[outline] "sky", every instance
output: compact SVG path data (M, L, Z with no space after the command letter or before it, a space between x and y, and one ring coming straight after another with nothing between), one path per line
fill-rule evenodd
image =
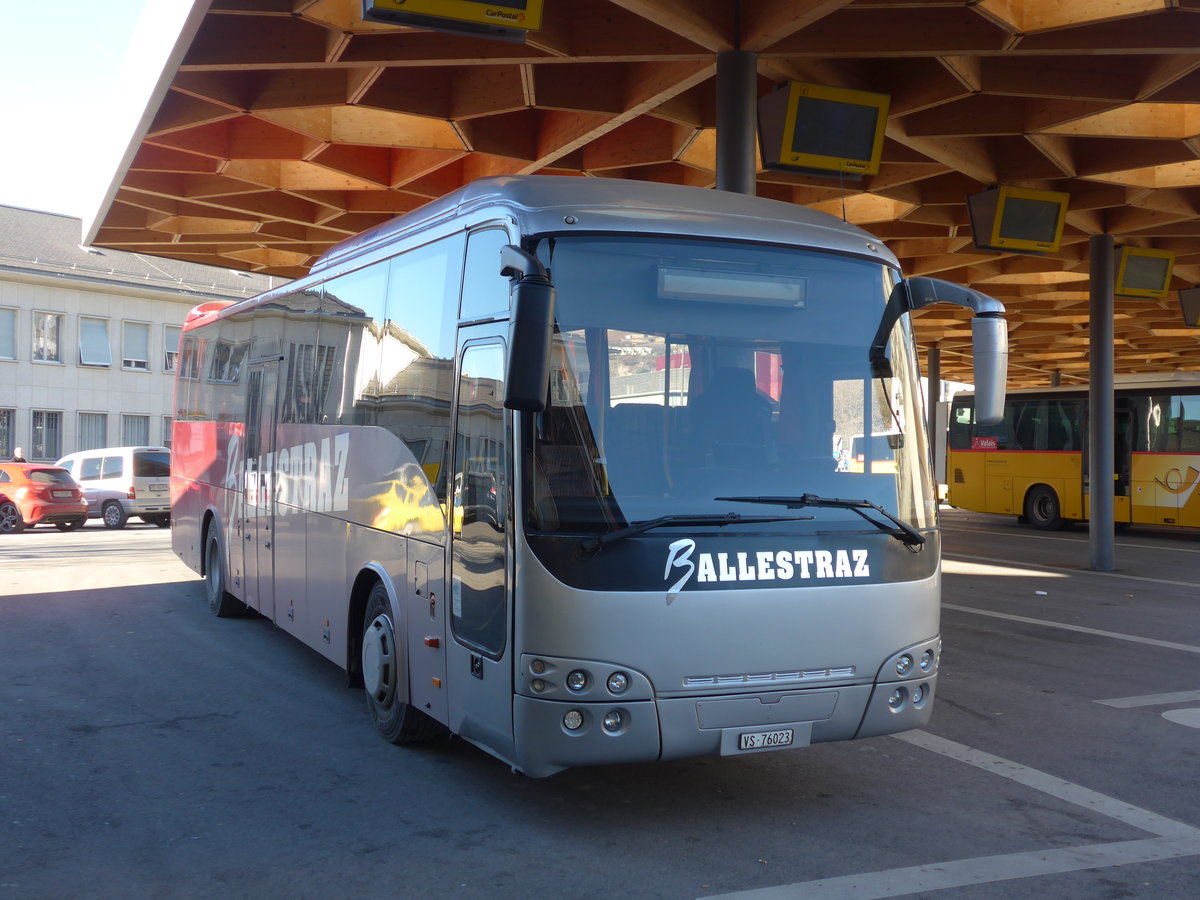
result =
M58 0L52 3L24 0L0 0L0 120L4 137L0 142L0 204L76 216L87 228L116 173L193 0Z

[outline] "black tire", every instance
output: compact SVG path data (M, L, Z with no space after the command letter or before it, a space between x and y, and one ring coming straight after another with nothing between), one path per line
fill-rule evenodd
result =
M55 523L57 529L64 532L77 530L83 526L86 521L86 517L77 519L66 522L61 522Z
M0 506L0 533L21 533L26 527L19 509L13 501L4 501Z
M128 517L124 509L119 502L113 500L104 502L101 512L101 516L103 523L106 528L115 530L124 528L127 522Z
M387 591L383 584L377 581L372 587L364 613L361 658L368 712L376 729L383 738L394 744L407 744L428 741L443 732L441 725L408 703L403 695L406 681L402 676L405 666L404 647L396 638Z
M1056 492L1049 485L1040 484L1032 487L1026 495L1024 506L1024 517L1029 524L1041 530L1062 530L1071 523L1061 517L1061 502Z
M215 526L210 529L206 540L205 553L205 594L211 612L218 617L236 617L245 613L246 608L243 603L225 590L226 580L226 570L223 549Z

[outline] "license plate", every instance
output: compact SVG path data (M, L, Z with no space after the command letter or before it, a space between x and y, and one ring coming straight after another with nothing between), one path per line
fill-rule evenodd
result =
M73 492L69 490L54 490L51 495L55 498L60 498L69 499L73 497Z
M164 492L168 490L168 486L164 484L151 484L148 489L152 492Z
M793 729L787 729L769 732L747 733L739 734L739 750L763 749L765 748L790 746L793 741Z

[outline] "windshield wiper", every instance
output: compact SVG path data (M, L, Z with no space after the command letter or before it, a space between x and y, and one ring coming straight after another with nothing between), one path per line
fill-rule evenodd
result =
M854 500L822 497L809 493L798 496L744 496L716 497L714 500L728 502L743 502L786 506L790 509L825 507L848 509L853 511L880 530L891 535L916 552L927 539L910 525L878 505L866 500ZM873 510L885 518L896 527L892 528L868 514L867 509Z
M682 525L705 525L754 524L789 521L811 520L813 516L747 516L737 513L684 515L683 514L668 515L649 520L640 521L593 538L583 540L578 546L577 553L586 556L592 556L606 545L660 527Z

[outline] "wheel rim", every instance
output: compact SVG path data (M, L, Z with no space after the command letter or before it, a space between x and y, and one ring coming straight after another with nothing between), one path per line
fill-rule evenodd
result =
M9 532L14 531L20 516L14 504L10 503L5 503L0 508L0 531Z
M105 524L109 526L114 526L120 521L121 513L119 507L114 504L110 504L104 507L103 514Z
M365 687L368 694L379 707L386 708L390 706L395 696L396 685L395 642L392 624L386 615L380 614L368 625L363 637L362 654L362 670Z
M218 544L215 538L209 538L205 560L205 580L210 605L216 605L223 593L220 553Z

